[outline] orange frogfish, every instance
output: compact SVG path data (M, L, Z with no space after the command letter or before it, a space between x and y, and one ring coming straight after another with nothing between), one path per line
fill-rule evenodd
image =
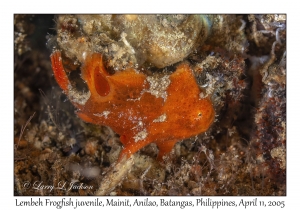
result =
M55 78L59 85L68 96L73 105L78 109L77 114L80 118L86 122L111 127L114 131L120 135L120 140L124 147L119 157L119 161L124 157L128 158L133 154L150 143L156 143L159 150L158 159L162 160L162 157L171 151L175 143L181 140L195 136L206 131L213 122L215 113L211 102L208 97L204 98L200 96L201 91L197 84L192 71L188 64L184 62L178 65L176 71L165 78L167 84L162 95L155 94L155 87L160 84L155 84L144 74L132 68L129 68L123 71L118 71L112 75L108 73L103 63L102 56L98 53L94 53L86 57L85 61L81 68L82 74L82 79L87 83L89 91L84 97L72 86L64 69L60 51L54 51L51 55L52 68L54 73Z

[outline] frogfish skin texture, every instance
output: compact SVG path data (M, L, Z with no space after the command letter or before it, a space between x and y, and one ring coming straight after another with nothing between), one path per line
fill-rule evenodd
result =
M206 131L213 122L215 113L209 97L204 98L200 97L201 90L199 89L191 69L187 63L182 63L177 66L176 71L169 76L169 84L165 90L165 97L160 97L150 92L151 84L147 79L146 75L132 68L127 69L123 71L118 71L112 75L108 73L104 66L101 54L95 53L88 56L81 68L82 74L82 79L87 83L89 91L85 99L80 100L78 95L74 94L74 90L63 67L61 55L60 51L54 51L51 55L52 68L54 73L55 79L73 104L78 109L77 114L85 122L112 127L111 128L120 135L120 139L124 147L120 155L119 160L125 157L128 158L133 154L150 143L155 143L159 150L158 159L162 160L162 157L171 151L175 143L181 140L195 136Z

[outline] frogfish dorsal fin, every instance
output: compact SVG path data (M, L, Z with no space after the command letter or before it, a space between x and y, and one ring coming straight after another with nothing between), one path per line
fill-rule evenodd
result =
M103 97L108 95L110 92L110 86L108 81L103 73L100 72L100 69L98 65L97 65L94 70L94 82L95 88L98 94ZM103 65L102 68L104 68Z
M111 89L109 82L107 78L109 76L110 76L103 64L103 62L101 54L97 53L93 53L92 55L88 56L87 57L84 65L82 69L82 77L87 83L92 94L93 96L98 95L102 97L106 96L110 93Z

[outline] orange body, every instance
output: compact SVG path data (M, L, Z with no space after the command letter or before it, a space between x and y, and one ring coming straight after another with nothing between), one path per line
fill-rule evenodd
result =
M157 144L159 151L158 158L160 159L166 154L170 152L176 142L196 135L206 131L214 120L214 110L211 102L209 98L200 98L201 91L198 86L191 70L188 64L184 63L178 66L175 72L169 76L170 83L166 89L166 98L154 96L149 90L150 85L146 78L146 75L133 69L128 69L123 71L119 71L110 76L103 65L102 57L99 53L95 53L88 57L82 67L82 79L86 81L90 92L89 98L83 103L78 103L74 96L70 97L72 87L64 70L62 63L61 55L59 51L55 51L51 56L52 66L55 78L60 86L69 97L71 101L78 109L77 115L83 120L90 123L109 126L117 133L121 135L120 139L124 146L124 148L120 156L119 160L125 156L129 157L143 147L153 142Z

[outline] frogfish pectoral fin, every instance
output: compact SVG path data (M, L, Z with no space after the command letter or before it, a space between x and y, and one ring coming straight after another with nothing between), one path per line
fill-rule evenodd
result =
M124 142L124 139L121 139L121 141L124 145L124 147L119 156L118 162L124 158L124 157L128 158L133 154L140 150L140 149L144 147L150 143L147 139L136 141L138 142L133 141L129 141L132 143L128 143Z
M169 153L170 153L174 146L177 142L179 140L170 140L166 141L156 142L157 145L159 149L159 152L157 158L158 161L163 161L163 156L164 156Z

